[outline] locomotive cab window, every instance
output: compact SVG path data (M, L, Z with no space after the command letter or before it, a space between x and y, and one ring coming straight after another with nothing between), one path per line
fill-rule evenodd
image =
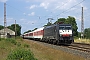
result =
M65 26L66 31L67 30L71 30L71 26Z
M65 30L65 26L59 26L59 29L63 30L64 28Z
M71 30L71 26L59 26L59 29L62 30Z

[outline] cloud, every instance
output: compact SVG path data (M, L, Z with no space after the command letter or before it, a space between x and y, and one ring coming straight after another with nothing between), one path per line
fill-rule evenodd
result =
M26 13L22 13L25 15L26 15Z
M27 3L32 2L41 2L45 0L25 0L25 2L29 2Z
M7 18L6 21L7 19L7 23L11 23L14 24L11 22L15 22L14 18Z
M27 25L32 25L37 23L37 20L30 20L23 18L19 20L21 21L19 22L23 22L21 24L26 26Z
M5 2L9 0L7 0L0 0L0 2Z
M15 19L11 17L7 17L6 20L7 26L8 26L15 23ZM0 24L2 24L3 26L4 22L4 18L0 18L0 22L1 20Z
M37 7L37 5L34 5L30 6L30 9L33 9Z
M39 4L40 5L36 7L43 7L45 9L52 10L50 9L55 10L67 10L67 9L71 8L73 10L77 8L78 7L81 7L82 4L79 4L78 3L79 3L84 0L79 0L81 1L77 0L36 0L30 1L32 0L26 0L29 2L35 2ZM35 8L36 6L37 5L33 5L29 8ZM72 7L72 6L76 5L77 4L78 4L77 6L77 7L70 8Z
M28 16L34 16L35 14L35 12L31 12L33 13L28 14Z
M23 21L27 20L23 18L21 19L19 20L21 21Z
M76 0L62 0L64 1L59 1L55 6L57 7L54 9L59 10L66 10L78 3L78 1Z
M32 25L37 23L37 21L35 20L30 20L32 21L28 21L27 24L30 25L28 24Z
M31 28L31 30L35 28L32 26L36 26L36 25L38 21L33 19L29 19L21 18L18 23L22 26L22 30L21 33L22 33L27 30L30 30ZM21 24L21 22L22 22L22 23Z
M4 21L3 17L0 17L0 25L3 25L4 23Z
M45 2L47 3L44 2L40 4L40 7L44 7L44 9L47 9L49 5L49 3Z

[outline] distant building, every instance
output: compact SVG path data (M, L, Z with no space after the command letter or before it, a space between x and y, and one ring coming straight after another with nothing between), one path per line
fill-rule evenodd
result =
M15 36L15 32L7 28L0 30L0 38L9 38Z

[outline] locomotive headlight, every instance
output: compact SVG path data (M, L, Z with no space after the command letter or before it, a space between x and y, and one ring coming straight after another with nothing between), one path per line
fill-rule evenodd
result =
M62 36L62 34L59 35Z

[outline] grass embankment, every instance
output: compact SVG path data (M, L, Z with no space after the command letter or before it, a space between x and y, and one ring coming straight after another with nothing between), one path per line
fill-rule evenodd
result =
M30 48L29 48L30 46L28 44L24 43L24 41L21 38L19 38L18 39L16 38L15 40L14 38L10 38L10 39L0 39L0 60L6 60L8 58L8 60L20 60L21 59L21 60L27 60L26 58L28 58L28 60L29 60L29 58L31 59L31 57L33 57L33 53L31 52ZM30 55L32 55L31 57L29 57ZM37 60L32 58L33 60ZM28 52L28 53L27 52ZM26 55L25 55L26 54ZM29 55L29 56L28 55Z
M90 44L90 39L75 39L74 42L81 43L83 43Z
M63 51L57 50L53 48L45 46L42 44L38 43L34 41L28 40L24 40L24 43L26 43L30 45L31 52L32 50L33 52L35 57L39 60L85 60L85 59L79 56L74 55L69 53L67 53Z
M37 58L39 60L85 60L85 59L79 56L74 56L76 55L71 54L58 50L45 46L42 44L38 43L34 41L28 40L24 40L21 38L16 38L16 40L10 39L12 40L8 39L10 40L6 39L1 39L0 42L0 60L6 60L7 57L10 52L16 49L22 49L23 48L27 50L30 49L34 54L35 58Z

